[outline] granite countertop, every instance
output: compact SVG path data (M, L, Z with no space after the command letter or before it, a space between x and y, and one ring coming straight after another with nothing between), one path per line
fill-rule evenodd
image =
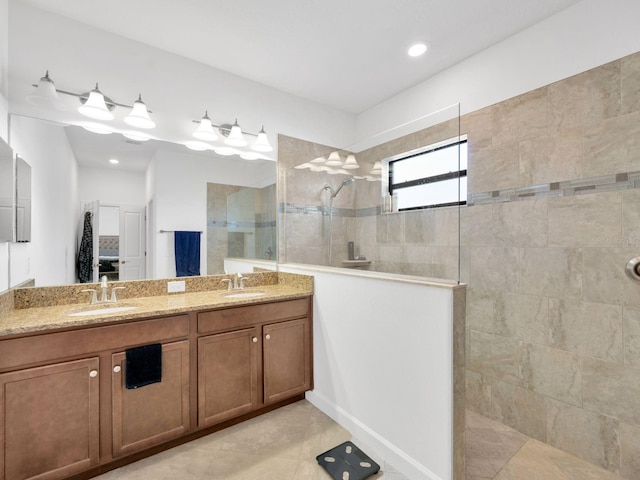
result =
M17 309L13 310L0 320L0 337L104 324L126 320L176 314L197 310L217 309L304 297L312 294L314 290L280 283L273 285L263 285L230 292L223 290L214 290L201 292L169 294L157 296L124 299L115 304L103 304L91 305L84 303ZM92 308L97 309L108 307L124 307L133 306L137 308L125 311L104 313L93 315L70 316L67 314ZM224 294L233 293L246 293L260 290L264 295L247 298L227 298Z

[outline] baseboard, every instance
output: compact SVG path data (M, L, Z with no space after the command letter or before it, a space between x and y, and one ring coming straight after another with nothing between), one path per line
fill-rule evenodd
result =
M395 470L411 480L444 480L416 461L400 449L347 412L324 397L310 390L306 395L306 399L316 407L350 432L354 439L354 443L381 465L381 458Z

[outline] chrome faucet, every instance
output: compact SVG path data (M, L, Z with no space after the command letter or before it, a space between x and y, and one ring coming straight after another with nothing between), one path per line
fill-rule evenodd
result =
M109 300L107 299L108 287L108 280L106 275L101 276L100 287L101 293L100 297L100 301L101 303L105 303Z
M241 273L233 274L232 279L222 279L221 282L227 285L227 291L235 290L244 289L244 278Z

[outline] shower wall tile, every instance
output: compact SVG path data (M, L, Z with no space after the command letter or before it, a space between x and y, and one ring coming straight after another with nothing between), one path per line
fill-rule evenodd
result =
M629 280L624 271L625 266L629 260L637 256L639 252L637 248L584 248L584 300L588 302L611 304L640 307L639 285Z
M547 399L547 422L546 429L547 443L566 451L615 473L619 473L620 467L620 444L621 430L619 421L593 412L551 399Z
M623 307L623 314L624 348L624 364L635 367L640 367L640 310L627 307Z
M557 399L576 406L582 406L582 370L581 359L576 355L560 350L538 345L525 344L521 368L521 372L524 386L547 397Z
M635 479L640 478L640 428L621 423L621 475L627 479Z
M490 147L493 143L492 107L487 107L465 115L461 117L461 134L467 134L468 138L468 149L475 150Z
M584 357L583 362L583 403L584 408L612 417L637 427L640 426L640 369L635 368L615 363Z
M517 430L531 437L542 441L546 441L545 428L545 400L543 396L533 391L492 378L491 385L492 417Z
M577 299L581 298L583 277L582 268L582 260L583 254L580 249L564 248L525 248L520 250L519 261L519 279L518 292L555 298L564 298ZM514 264L509 266L514 269Z
M628 172L640 170L640 112L634 112L622 116L609 119L584 129L584 152L583 173L585 177Z
M468 327L476 330L537 344L545 345L549 344L549 318L548 299L544 297L514 294L496 291L480 291L470 288L468 292L469 305L467 323Z
M405 243L410 244L424 244L431 245L435 244L435 222L433 209L428 210L410 211L401 215L404 221Z
M622 196L620 192L609 192L596 194L561 197L548 200L548 212L549 246L589 247L594 246L619 246L622 239Z
M459 279L459 247L455 246L435 246L431 248L432 252L431 269L432 267L432 276L438 278L455 279ZM411 260L408 256L408 261L411 262Z
M492 108L493 145L499 145L516 143L529 138L542 136L547 134L547 88L543 87L496 104Z
M460 230L459 226L460 218L460 211L458 207L449 207L445 208L433 209L434 245L441 246L458 246L460 242Z
M549 299L551 346L583 356L588 356L623 363L623 335L622 306L557 299Z
M637 53L621 59L621 105L623 114L633 112L640 111L640 54Z
M640 190L636 189L622 192L623 210L623 223L622 246L627 247L640 246Z
M547 245L548 241L547 225L548 221L547 212L548 200L544 199L537 200L510 202L493 205L494 217L494 236L498 245L522 247L542 247Z
M385 214L377 216L376 236L378 244L395 244L399 245L402 244L404 236L403 225L403 214Z
M521 379L519 369L520 360L522 355L522 347L519 341L500 336L472 330L467 330L467 340L468 344L466 351L467 368L513 384L521 384Z
M582 172L583 151L582 146L582 132L579 128L565 132L561 135L546 135L525 140L520 143L520 185L536 185L572 179L581 178Z
M557 82L548 86L549 122L549 134L559 131L596 123L620 114L620 63L615 61Z
M465 373L465 390L466 404L467 408L488 417L492 416L491 409L491 382L490 378L479 373L467 369Z
M415 141L417 146L413 148L416 148L425 146L446 140L458 137L460 133L460 126L458 117L458 113L451 109L450 112L455 117L437 124L431 127L419 131L411 135ZM409 151L406 149L395 153L399 153Z
M520 186L519 179L519 146L517 142L507 144L497 145L469 152L468 163L468 193L476 193L511 188Z
M516 291L518 287L518 250L515 248L491 247L474 247L470 249L469 282L477 288L489 290Z
M465 206L460 209L461 246L495 246L498 242L494 231L493 220L494 205L488 204L487 205Z

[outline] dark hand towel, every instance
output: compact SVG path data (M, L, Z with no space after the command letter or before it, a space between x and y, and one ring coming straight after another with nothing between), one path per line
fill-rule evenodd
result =
M200 248L201 232L179 231L175 231L174 235L175 251L176 277L191 276L200 276Z
M144 346L126 350L125 384L127 389L133 389L162 381L162 344L151 344Z
M91 212L86 212L84 216L84 222L83 233L78 254L77 264L78 276L80 283L87 283L92 281L93 275L93 240L91 216Z

